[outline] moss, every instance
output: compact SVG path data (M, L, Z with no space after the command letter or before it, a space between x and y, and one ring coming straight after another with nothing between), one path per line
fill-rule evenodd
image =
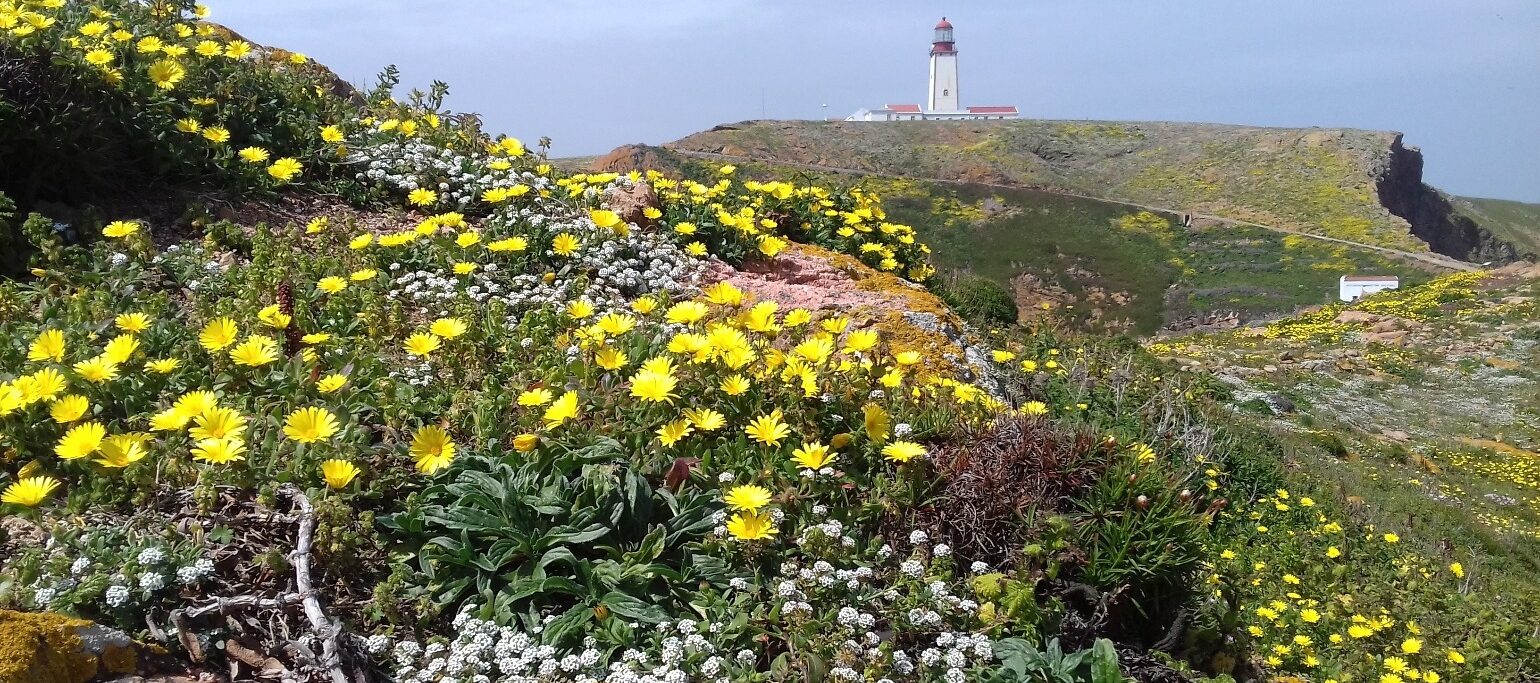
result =
M93 626L91 622L56 614L42 613L24 613L0 610L0 683L82 683L95 677L103 663L96 656L84 653L79 630ZM109 669L122 673L133 670L133 656L130 652L126 669L118 668L125 658L112 655Z

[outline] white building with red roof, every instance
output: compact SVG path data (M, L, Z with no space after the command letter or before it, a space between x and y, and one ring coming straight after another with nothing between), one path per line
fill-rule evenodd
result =
M955 46L952 24L944 17L935 27L930 54L929 85L927 100L924 108L917 104L887 104L880 108L859 110L844 120L849 121L967 120L1016 119L1019 113L1015 106L961 106L958 72L958 52Z

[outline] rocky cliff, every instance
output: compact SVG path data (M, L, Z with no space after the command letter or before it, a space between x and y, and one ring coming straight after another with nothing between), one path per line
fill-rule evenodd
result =
M1382 205L1409 224L1412 232L1435 252L1464 260L1478 262L1509 262L1524 258L1535 259L1535 254L1522 251L1512 243L1501 238L1475 220L1459 211L1451 198L1422 180L1424 159L1418 147L1404 145L1401 135L1397 135L1389 148L1384 171L1376 180L1377 196Z

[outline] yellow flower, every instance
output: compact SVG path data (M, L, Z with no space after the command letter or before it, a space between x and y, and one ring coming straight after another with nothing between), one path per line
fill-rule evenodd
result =
M339 424L337 418L325 408L311 406L296 410L287 417L283 431L288 438L301 443L312 443L328 439L339 431Z
M656 298L649 296L643 296L631 302L631 306L632 310L641 315L646 315L652 312L658 306L658 302Z
M149 36L141 39L136 45L136 48L139 53L150 54L161 51L164 45L162 40L158 37L154 36Z
M487 244L487 248L491 251L496 252L506 252L510 251L514 252L523 251L527 248L528 244L526 239L522 237L511 237L494 241Z
M79 376L88 381L99 383L111 380L117 376L118 365L104 356L98 356L75 364L73 368Z
M418 188L411 191L408 195L408 202L417 206L428 206L434 204L437 200L438 195L435 191L424 188Z
M196 442L191 451L192 458L201 461L216 464L223 464L243 459L246 448L242 441L235 439L204 439Z
M623 222L620 216L613 211L599 209L589 211L590 218L598 227L608 229L614 229L618 226L623 226Z
M277 160L267 168L267 173L272 177L281 182L288 182L303 171L303 165L297 160L290 157L285 157Z
M225 48L225 56L232 59L239 59L245 56L251 52L253 48L252 44L240 40L236 40L227 44Z
M90 407L89 401L86 397L78 395L67 395L55 400L50 407L50 416L57 422L62 424L75 421L83 417Z
M319 392L325 394L332 393L342 388L347 382L347 377L339 373L333 373L325 376L318 380L316 385Z
M568 233L563 232L559 234L553 239L552 250L557 254L563 256L569 256L576 252L580 246L579 239Z
M724 503L731 509L751 512L755 512L769 504L772 498L771 492L766 488L756 485L740 485L729 490L724 496Z
M679 419L664 424L656 432L663 446L669 447L694 431L687 419Z
M53 329L48 329L39 334L30 345L27 357L29 361L41 361L50 360L56 362L62 362L66 349L65 337L61 331Z
M473 231L468 231L458 235L455 240L457 246L464 248L477 244L480 240L480 233Z
M147 362L145 367L151 371L160 374L167 374L177 369L182 362L178 359L158 359Z
M676 304L669 308L665 315L666 319L672 323L689 325L699 321L708 314L709 310L705 304L697 301L685 301Z
M1327 557L1334 559L1341 556L1341 551L1335 546L1329 546L1326 552Z
M186 70L176 61L172 59L163 59L149 66L148 75L151 81L158 87L164 89L172 89L186 77Z
M636 322L631 316L619 313L609 313L601 318L596 324L601 331L611 336L620 336L634 329Z
M235 342L238 332L237 324L229 318L219 318L208 323L202 330L199 337L200 344L206 349L210 351L222 350Z
M879 340L879 336L877 332L870 330L858 330L847 335L844 346L847 351L854 352L864 352L869 350L875 346Z
M1400 648L1402 652L1409 654L1416 654L1421 652L1423 645L1421 639L1409 638L1402 641Z
M863 405L863 424L869 439L876 443L881 444L886 442L891 428L891 420L887 412L879 405L872 403Z
M766 539L777 534L778 530L767 514L744 514L740 513L733 516L729 519L726 526L729 533L736 539L743 541L749 541Z
M709 408L704 408L697 410L685 410L684 415L693 427L705 432L715 431L726 425L725 415Z
M761 235L758 241L758 250L767 257L773 258L788 246L788 242L780 238L773 235Z
M321 471L326 485L332 489L339 490L347 486L359 473L359 468L347 460L337 459L328 459L321 464Z
M749 380L741 375L732 375L722 380L719 387L722 391L730 396L736 396L744 394L751 388L751 384Z
M261 163L267 161L270 155L268 151L260 147L251 146L239 150L238 155L242 160L251 163Z
M1463 566L1460 562L1454 562L1449 565L1449 570L1458 578L1464 578L1465 572Z
M518 404L522 406L536 406L543 405L551 401L555 397L550 390L543 388L537 388L523 391L517 399Z
M1300 612L1301 619L1307 623L1317 623L1321 618L1320 613L1316 610L1307 608Z
M432 474L448 466L455 455L456 447L445 430L435 425L428 425L420 428L414 433L409 450L415 461L416 470L424 474Z
M53 452L61 458L67 460L79 459L88 456L98 449L106 435L106 430L101 424L94 422L88 422L71 428L57 443Z
M131 334L125 333L112 339L104 348L102 356L109 362L116 365L127 361L139 347L141 343Z
M425 357L441 347L441 338L435 334L427 333L416 333L407 339L403 345L405 350L414 356Z
M539 443L539 438L536 434L525 433L519 435L514 438L513 443L515 449L520 452L529 452L535 449Z
M882 448L882 455L889 460L900 463L904 463L916 457L922 457L927 455L927 450L919 444L907 441L896 441Z
M781 421L781 413L777 410L768 415L763 415L754 419L745 429L746 434L759 443L777 447L780 442L790 434L790 429L788 425Z
M320 129L320 136L324 142L335 144L344 141L344 135L340 128L334 125L329 125Z
M673 226L674 233L675 232L682 235L691 235L696 233L698 228L694 223L688 222L680 222Z
M602 368L608 370L617 370L627 365L628 359L625 353L612 347L605 347L598 352L595 357L596 363Z
M50 495L59 485L59 481L49 476L38 476L21 479L9 485L0 496L0 503L19 505L25 507L35 507Z
M1383 539L1386 543L1393 544L1398 543L1400 539L1398 535L1392 532L1383 535Z
M276 329L286 329L292 321L292 317L282 312L279 305L275 304L264 307L258 311L257 316L260 321Z
M1040 416L1048 413L1048 407L1044 402L1038 401L1030 401L1023 405L1022 412L1027 415L1032 416Z
M194 426L188 431L194 439L227 439L243 440L247 419L234 409L221 407L211 407L193 417Z
M349 248L353 250L360 250L369 246L374 240L374 235L371 233L366 233L355 236L349 241Z
M317 281L317 289L326 293L333 294L344 290L348 286L347 281L340 277L334 276L328 276Z
M689 243L685 246L686 252L693 256L702 257L707 255L709 249L701 242L698 241Z
M911 366L917 364L921 359L921 355L918 351L907 350L895 354L894 359L900 366Z
M217 144L221 144L227 142L230 138L230 134L228 130L219 126L208 126L202 130L201 134L204 139Z
M568 420L577 418L579 414L578 397L576 391L567 391L544 411L543 419L548 429L559 426Z
M369 280L374 278L379 273L373 269L362 269L353 272L349 275L349 279L355 282L360 282Z
M678 397L673 392L677 385L677 379L670 374L651 372L644 370L632 377L630 396L650 402L664 402L671 403L673 399Z
M132 334L136 334L148 328L150 321L149 317L142 313L127 313L115 316L115 325L124 331Z
M821 470L835 459L827 446L815 441L805 444L793 451L792 458L797 464L804 468L815 471Z
M1467 661L1463 654L1455 650L1448 650L1446 657L1449 662L1456 664L1463 664Z
M1360 624L1355 624L1349 627L1348 634L1350 636L1359 639L1366 638L1373 634L1373 631L1367 627Z
M139 434L124 434L107 438L103 443L100 449L100 456L93 461L107 468L122 469L142 459L149 454L143 442L149 435Z
M229 355L232 360L239 365L257 367L274 362L279 358L279 348L277 342L272 338L260 335L250 335L246 341L230 350Z
M102 233L105 237L112 238L123 238L134 234L138 232L140 227L136 221L113 221L103 228Z
M575 320L581 320L593 315L595 309L592 303L583 299L573 301L566 306L565 311L567 316Z

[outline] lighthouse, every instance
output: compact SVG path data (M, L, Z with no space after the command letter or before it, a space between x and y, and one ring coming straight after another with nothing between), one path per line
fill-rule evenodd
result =
M930 52L929 73L929 91L926 110L933 111L952 112L959 111L958 74L957 52L954 41L952 24L944 17L935 25L933 40Z
M929 57L929 88L925 108L918 104L887 104L877 108L861 109L846 117L845 121L967 121L1017 119L1019 110L1014 106L962 106L959 93L958 63L952 25L944 16L934 27Z

